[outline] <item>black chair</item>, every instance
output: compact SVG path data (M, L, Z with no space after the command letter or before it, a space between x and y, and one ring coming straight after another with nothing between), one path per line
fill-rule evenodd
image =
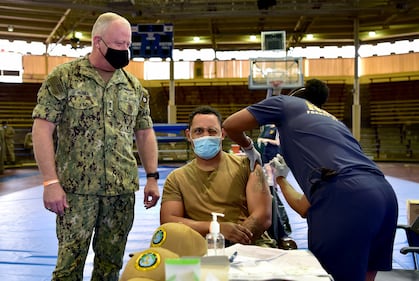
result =
M414 268L412 269L394 269L388 272L378 272L375 281L411 281L415 280L418 281L419 279L418 261L417 254L419 254L419 217L417 217L413 224L409 225L400 224L396 227L404 230L407 238L408 246L404 247L400 249L400 253L405 255L411 253L413 258Z
M397 227L401 229L405 230L406 235L408 243L408 246L406 247L401 248L400 251L402 254L406 254L411 253L413 258L414 265L414 269L417 271L419 267L417 255L419 252L419 216L418 216L412 225L398 225Z

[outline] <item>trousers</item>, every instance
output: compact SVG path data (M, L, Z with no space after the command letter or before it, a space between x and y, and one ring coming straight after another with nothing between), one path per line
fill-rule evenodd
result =
M65 214L56 218L57 227L58 249L58 254L57 261L52 280L55 281L83 281L83 271L91 240L95 257L91 281L118 281L119 277L119 273L123 265L123 257L128 236L133 224L135 197L134 193L114 196L107 196L85 195L67 193L67 199L70 207L66 209Z

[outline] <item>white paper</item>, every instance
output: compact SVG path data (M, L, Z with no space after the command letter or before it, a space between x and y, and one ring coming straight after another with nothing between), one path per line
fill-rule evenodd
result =
M311 252L307 250L285 250L270 248L265 248L252 245L246 245L236 244L225 249L225 253L230 256L237 251L237 256L230 265L229 276L229 280L282 280L297 280L301 281L310 280L331 280L330 276L326 272Z

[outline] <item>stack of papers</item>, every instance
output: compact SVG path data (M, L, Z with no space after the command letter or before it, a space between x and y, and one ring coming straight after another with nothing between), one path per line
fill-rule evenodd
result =
M236 244L225 249L226 255L230 256L237 252L237 254L230 266L229 275L229 280L239 281L246 280L263 280L267 281L282 280L300 280L298 281L333 280L323 268L311 252L307 250L285 250L269 248L265 248L252 245L246 245Z

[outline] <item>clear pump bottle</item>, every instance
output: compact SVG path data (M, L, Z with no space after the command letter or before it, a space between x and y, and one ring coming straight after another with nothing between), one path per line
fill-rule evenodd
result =
M209 232L206 236L207 248L207 256L220 256L225 255L225 240L224 236L220 233L220 226L217 220L217 216L221 216L224 217L224 214L212 212L212 220L210 224Z

